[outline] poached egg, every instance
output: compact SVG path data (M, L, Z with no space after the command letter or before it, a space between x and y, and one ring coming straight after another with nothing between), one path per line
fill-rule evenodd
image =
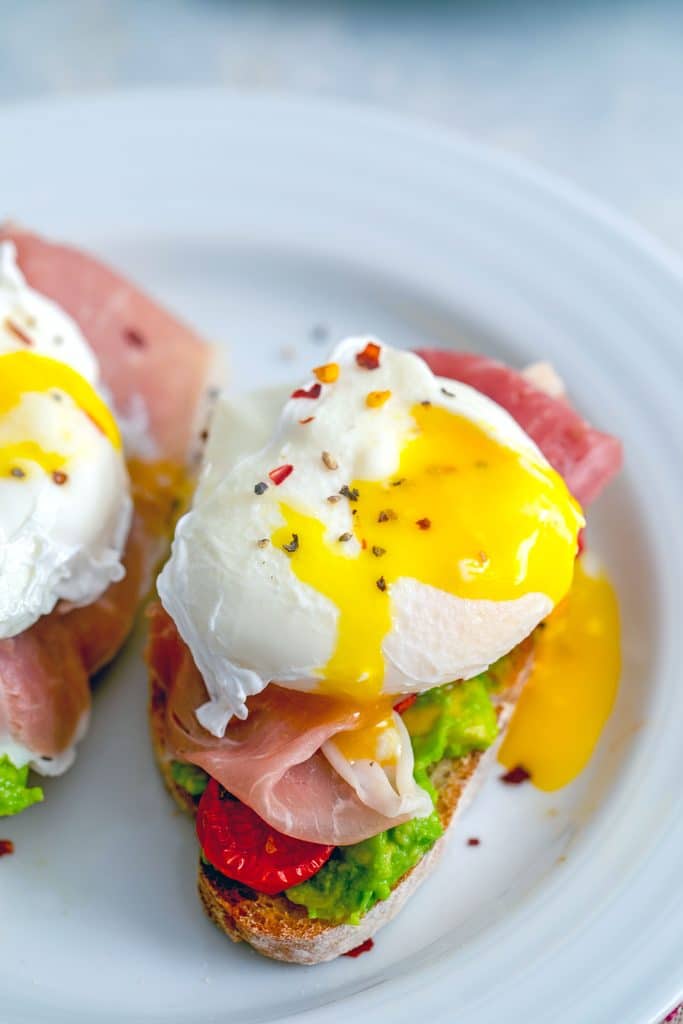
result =
M133 512L119 426L101 393L97 360L75 322L59 307L27 285L17 265L14 245L3 242L0 246L0 639L12 637L30 627L39 617L50 612L61 599L76 605L90 604L125 573L121 560Z
M277 392L258 393L234 403L222 398L215 414L201 480L191 509L178 526L171 557L158 581L159 594L203 676L210 699L195 711L202 726L221 737L232 715L247 717L246 699L274 681L283 687L338 696L378 712L341 744L348 763L373 761L403 777L407 754L390 704L400 696L478 674L525 638L565 595L572 581L579 529L585 524L579 506L529 437L502 408L469 387L435 377L420 358L365 338L343 341L308 383L294 390L279 412ZM343 775L336 746L328 756Z

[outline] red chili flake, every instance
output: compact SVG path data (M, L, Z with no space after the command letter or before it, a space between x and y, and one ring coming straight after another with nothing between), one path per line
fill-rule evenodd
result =
M143 335L136 329L131 327L126 327L123 331L124 340L133 347L140 348L146 347L147 342Z
M343 956L355 958L371 950L374 946L374 939L369 938L354 948L343 954Z
M582 554L586 547L585 536L585 528L583 528L578 532L577 545L577 557Z
M15 849L13 841L8 839L0 839L0 857L9 855L13 854Z
M529 771L521 765L517 765L506 773L500 776L500 780L504 783L510 785L518 785L523 783L531 778Z
M335 363L328 363L313 369L313 373L317 380L323 383L333 383L338 379L340 370L339 365Z
M28 346L32 346L33 342L29 335L25 333L23 329L16 324L9 318L5 318L4 323L5 329L14 335L19 341Z
M356 355L356 361L359 366L368 370L376 370L379 366L380 346L372 342L368 342L363 350Z
M431 526L431 520L426 517L416 521L416 525L422 530L428 530Z
M398 703L393 706L393 710L399 714L402 714L415 703L418 694L412 693L401 699Z
M367 541L364 537L361 540L361 546L362 550L366 550L367 548Z
M290 464L284 464L268 472L268 475L272 482L277 486L283 483L290 475L293 471L294 467Z
M55 484L59 486L63 485L67 482L68 478L67 474L61 471L53 471L52 475L52 479Z
M304 425L305 425L313 421L316 418L313 416L309 416L307 417L299 420L299 424Z
M300 399L304 398L309 399L317 399L320 395L322 390L322 386L319 382L312 385L309 389L299 388L292 392L291 398L296 399Z
M475 847L480 845L480 839L476 837L470 837L467 841L467 845L471 847Z

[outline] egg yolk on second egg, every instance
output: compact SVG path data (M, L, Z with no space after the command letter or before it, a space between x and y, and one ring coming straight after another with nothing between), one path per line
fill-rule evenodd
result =
M0 419L17 406L25 395L33 393L45 393L64 394L70 397L73 401L107 438L115 449L121 449L121 439L114 417L104 402L87 380L65 363L36 353L25 351L16 351L0 355ZM47 451L34 440L24 436L8 441L0 442L0 476L7 476L24 462L30 462L40 465L45 472L52 473L65 463L66 457L59 452Z
M283 502L280 507L285 523L271 536L272 544L290 551L290 566L298 578L329 598L339 611L336 646L328 663L320 668L320 691L372 701L381 692L384 675L383 640L391 628L390 588L399 578L411 578L458 597L506 602L532 592L546 594L555 605L566 593L572 581L578 533L585 520L561 477L551 468L539 462L532 451L518 451L499 442L479 424L436 405L418 404L411 411L416 428L402 449L398 471L391 479L379 481L353 480L344 491L352 509L353 531L361 549L349 554L347 535L329 542L322 521ZM297 534L297 546L291 551L292 535Z

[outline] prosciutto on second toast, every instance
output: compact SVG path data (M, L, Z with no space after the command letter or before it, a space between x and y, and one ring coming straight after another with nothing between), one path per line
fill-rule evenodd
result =
M213 357L211 348L195 333L118 274L79 250L51 243L19 228L0 226L0 241L12 241L16 247L19 267L30 285L62 307L77 323L97 357L105 386L113 397L114 411L125 418L133 410L144 419L149 450L155 456L147 461L136 458L129 462L135 513L124 556L126 575L89 606L71 609L62 604L15 638L0 640L0 733L34 753L34 762L45 775L65 770L72 756L64 757L82 733L90 707L90 677L115 656L131 629L139 603L149 589L156 566L167 545L186 476L186 466L196 438L198 414L206 393Z

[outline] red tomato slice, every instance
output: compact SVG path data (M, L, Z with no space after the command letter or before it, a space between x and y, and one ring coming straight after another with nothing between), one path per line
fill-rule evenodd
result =
M332 854L334 847L300 840L285 835L273 829L249 807L227 794L215 780L211 779L199 803L196 821L197 835L205 857L219 871L230 878L263 893L273 895L310 878L322 867Z

